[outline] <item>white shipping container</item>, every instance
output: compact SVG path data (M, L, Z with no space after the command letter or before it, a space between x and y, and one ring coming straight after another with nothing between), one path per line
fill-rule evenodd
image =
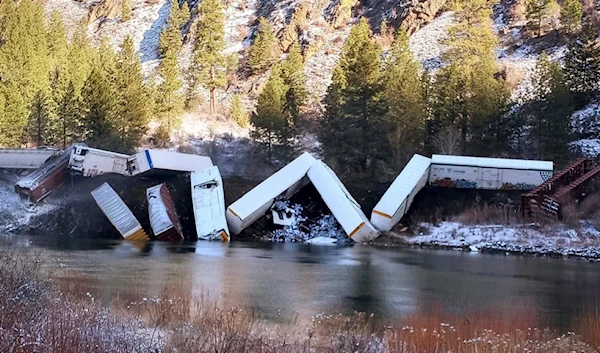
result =
M501 190L530 190L541 184L552 177L553 163L548 161L506 159L437 155L433 155L429 180L430 185L446 187Z
M126 240L148 240L149 238L142 228L139 222L125 203L121 198L108 183L103 183L102 185L91 192L93 198L112 224Z
M165 184L160 184L147 189L146 193L148 204L148 208L150 223L154 236L159 240L183 240L182 228L177 215L173 201Z
M211 158L206 156L196 155L162 150L147 149L128 158L127 166L128 172L132 175L136 175L147 172L151 170L160 170L184 172L191 172L214 166L213 165Z
M0 169L39 169L49 158L60 155L62 151L55 149L0 149Z
M431 163L431 159L417 154L416 153L390 186L381 199L374 208L371 215L371 222L378 231L390 231L401 219L408 211L417 193L427 184L429 177Z
M305 153L300 156L262 182L228 207L226 215L230 230L233 234L237 235L265 214L270 208L277 197L283 194L287 199L297 192L302 184L302 180L311 166L317 161L310 153Z
M307 175L336 219L350 238L359 243L373 240L379 236L378 232L371 224L361 209L359 205L336 175L323 161L318 161L309 168Z
M128 175L126 167L129 156L124 154L108 151L92 148L85 146L74 146L73 145L69 162L69 169L78 173L85 177L91 177L104 174L113 173L124 175Z
M217 166L215 166L197 171L191 173L191 184L193 208L198 239L207 240L212 240L221 239L225 241L229 241L229 231L225 214L225 205L223 185L222 179Z

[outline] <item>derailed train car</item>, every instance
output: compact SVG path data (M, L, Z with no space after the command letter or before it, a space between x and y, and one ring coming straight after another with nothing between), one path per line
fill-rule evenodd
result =
M417 194L423 187L427 185L430 173L431 159L417 154L415 154L391 185L374 208L371 215L371 223L380 231L390 231L402 218L408 211L413 201Z
M158 240L172 241L183 240L184 238L179 218L177 215L175 205L168 190L167 186L163 183L147 189L146 193L148 204L148 208L150 223L154 237Z
M198 239L205 240L215 240L219 239L226 241L230 241L230 235L225 212L225 204L222 178L219 171L218 167L215 166L190 173L191 187L193 208L197 235Z
M435 186L455 188L464 188L498 190L530 190L541 184L553 176L553 162L536 160L525 160L498 158L490 158L444 155L437 155L432 156L429 184Z
M92 196L97 204L111 223L125 240L149 240L148 236L141 226L140 223L129 208L122 199L108 183L103 183L103 184L91 192Z
M39 202L66 181L68 176L68 164L70 153L70 149L57 157L49 160L41 167L19 180L15 186L15 191L34 202Z

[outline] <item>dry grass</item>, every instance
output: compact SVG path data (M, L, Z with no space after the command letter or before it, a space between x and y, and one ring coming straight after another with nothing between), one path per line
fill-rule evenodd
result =
M520 222L520 215L514 208L485 204L473 206L467 209L458 217L459 221L465 224L477 225L486 224L495 224L506 225L515 224Z
M550 330L535 328L539 323L533 310L503 313L481 312L467 316L449 315L439 308L433 308L427 312L412 315L392 327L375 321L372 315L358 313L353 316L335 315L317 315L307 324L298 324L294 318L287 324L279 325L258 320L252 310L221 305L217 301L205 296L195 300L189 295L177 296L179 286L175 284L163 292L160 298L151 298L132 303L114 301L109 308L102 308L88 292L79 296L53 288L49 282L40 279L40 263L32 253L0 249L0 352L32 353L37 352L138 352L285 353L382 353L453 352L457 353L598 352L591 347L600 347L600 314L595 310L574 321L573 325L581 336L571 334L561 335ZM82 289L74 285L71 290L76 291Z

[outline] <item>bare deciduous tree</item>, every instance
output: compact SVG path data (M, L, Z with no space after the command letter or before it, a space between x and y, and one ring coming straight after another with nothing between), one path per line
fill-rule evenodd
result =
M454 128L448 128L443 131L441 131L432 138L432 146L436 149L438 153L446 155L457 154L461 153L461 132Z

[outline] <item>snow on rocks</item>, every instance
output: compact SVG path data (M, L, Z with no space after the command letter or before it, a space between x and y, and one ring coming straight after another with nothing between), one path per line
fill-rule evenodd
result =
M504 67L510 67L515 70L519 71L523 74L523 78L517 86L511 93L511 99L514 103L523 104L532 98L533 88L532 80L537 60L539 59L540 53L535 53L531 46L523 45L510 54L506 49L498 49L499 64ZM550 59L554 61L561 61L564 57L567 51L567 46L559 46L546 51Z
M20 198L20 196L7 184L0 182L0 233L7 232L12 232L29 224L30 220L33 216L42 214L48 212L57 206L42 203L40 204L31 204Z
M118 18L107 20L100 18L89 25L88 30L88 34L97 45L105 36L114 48L118 49L121 44L128 35L133 39L135 49L140 51L140 57L143 65L156 65L155 61L158 59L158 44L161 30L165 26L170 10L170 2L165 0L159 0L155 3L150 4L145 0L132 0L132 17L129 21L123 22Z
M569 143L571 150L580 155L586 158L595 159L600 155L600 139L582 139Z
M61 14L68 33L73 33L79 24L87 15L88 9L83 2L71 0L48 0L45 4L44 9L45 15L48 19L52 13L52 12L57 11Z
M465 225L458 222L442 222L436 226L425 223L420 224L420 229L426 230L415 236L404 236L405 240L411 245L471 249L487 252L503 252L596 258L600 258L600 231L587 221L581 221L578 229L568 228L562 225L550 228L541 228L534 224L530 224L518 226L490 225Z
M448 27L454 24L454 12L444 12L432 22L424 26L412 35L409 40L409 46L416 60L421 62L424 69L434 71L440 68L442 64L441 56L446 52L447 48L442 42L447 36L447 31Z
M234 0L229 2L225 11L226 19L224 31L227 45L224 52L227 54L240 53L248 46L251 44L249 40L250 36L249 25L250 27L250 22L255 15L258 4L258 0Z
M571 128L573 133L582 138L596 138L600 137L600 103L593 103L580 110L572 114L570 121Z

